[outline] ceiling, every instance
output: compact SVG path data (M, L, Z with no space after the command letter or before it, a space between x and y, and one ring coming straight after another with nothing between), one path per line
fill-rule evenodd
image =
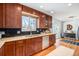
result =
M53 17L59 19L57 20L65 21L69 21L67 20L71 19L75 19L73 18L78 19L79 15L79 3L72 3L72 6L68 6L68 3L22 3L22 4L30 7L38 10L53 16ZM52 10L54 13L51 13ZM42 6L41 8L39 7ZM72 18L70 18L70 17L71 17Z

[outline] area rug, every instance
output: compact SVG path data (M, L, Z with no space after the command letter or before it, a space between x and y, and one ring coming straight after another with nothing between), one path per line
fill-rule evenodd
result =
M55 50L54 50L45 56L73 56L74 52L74 49L72 49L62 46L57 47Z

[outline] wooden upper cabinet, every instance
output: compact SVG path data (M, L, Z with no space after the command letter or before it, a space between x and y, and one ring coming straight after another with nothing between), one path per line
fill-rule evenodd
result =
M6 2L6 7L5 8L6 12L5 17L6 15L5 23L6 21L5 26L7 28L21 28L21 18L22 14L21 16L22 12L21 14L22 8L23 7L19 4L13 3L9 3L7 4Z
M31 13L33 13L33 9L23 5L22 7L22 11L29 13L33 14Z
M0 28L2 28L3 24L3 4L0 4Z
M39 28L46 28L46 15L42 13L40 13L39 18Z
M47 25L48 28L52 28L52 16L47 15L46 17Z
M5 25L5 4L0 3L0 28L3 28Z
M46 14L36 10L23 5L22 7L22 11L33 14L38 16L39 22L39 28L52 28L52 16L46 15ZM48 20L48 21L47 22L47 20Z
M52 16L49 16L49 20L48 24L49 28L52 28Z

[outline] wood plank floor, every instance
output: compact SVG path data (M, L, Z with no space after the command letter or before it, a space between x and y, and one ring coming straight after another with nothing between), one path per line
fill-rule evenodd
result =
M46 55L55 49L56 49L56 46L52 46L48 48L32 56L45 56Z

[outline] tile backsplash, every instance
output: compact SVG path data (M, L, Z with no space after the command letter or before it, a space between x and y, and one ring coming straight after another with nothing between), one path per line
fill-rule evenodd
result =
M29 31L23 32L22 33L21 28L0 28L0 33L2 33L2 37L9 37L21 35L30 35L30 33L35 34L40 34L40 33L45 31L46 30L48 29L41 28L37 28L36 31L30 31L32 32Z

